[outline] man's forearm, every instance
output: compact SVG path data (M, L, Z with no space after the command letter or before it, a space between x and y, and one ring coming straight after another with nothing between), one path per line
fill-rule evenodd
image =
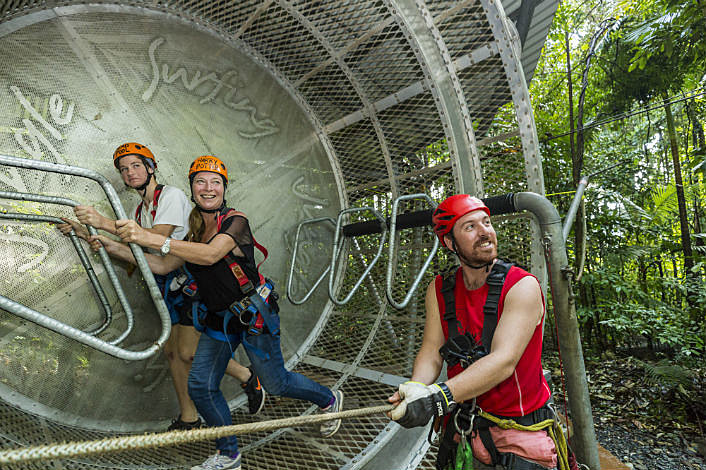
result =
M431 359L427 356L426 358L420 353L415 360L411 381L420 382L428 385L434 383L439 376L441 370L442 364L440 360L436 360L436 358Z
M446 382L453 395L455 400L459 402L472 399L488 391L509 377L512 373L514 369L514 365L498 355L491 354L480 359L459 374L448 380Z

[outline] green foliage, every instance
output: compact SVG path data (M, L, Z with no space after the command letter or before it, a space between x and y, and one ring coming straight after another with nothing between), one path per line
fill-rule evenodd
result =
M695 376L694 372L689 369L673 363L665 359L663 359L654 364L638 360L637 363L642 366L645 371L645 380L647 384L665 386L670 388L685 387L690 387Z
M584 113L585 136L584 174L595 172L585 193L588 234L586 267L576 289L578 315L584 344L600 353L610 350L643 348L653 352L666 352L672 361L703 360L706 337L706 210L705 203L706 147L703 136L706 119L706 101L702 95L706 65L706 4L692 0L649 0L642 2L620 0L613 2L563 2L559 8L530 88L542 152L546 189L561 214L566 213L573 194L560 194L573 190L570 132L577 130L569 126L568 80L573 84L574 119L590 41L605 19L617 19L603 39L588 75ZM693 268L686 270L673 161L662 101L666 95L671 101L677 150L682 174L687 223L693 247ZM568 238L569 259L573 259L573 237ZM571 75L567 75L567 54L571 64ZM600 170L621 162L609 171Z

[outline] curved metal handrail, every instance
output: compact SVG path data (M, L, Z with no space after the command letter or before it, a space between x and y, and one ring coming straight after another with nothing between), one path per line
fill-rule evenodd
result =
M49 319L40 313L26 307L0 295L0 307L32 322L118 358L129 360L142 360L150 357L159 351L168 339L171 328L170 316L144 254L140 246L134 243L129 243L130 247L138 267L147 285L148 291L152 299L162 324L162 330L159 337L153 345L141 351L131 351L121 348L55 320ZM0 154L0 164L9 166L88 178L97 182L102 188L116 215L120 219L128 219L116 191L106 178L93 170L67 165L15 157Z
M385 220L379 212L371 207L355 207L342 210L339 214L337 219L336 226L333 250L330 266L328 293L330 300L335 304L339 306L345 305L352 297L355 292L380 258L384 244L387 232L387 225ZM372 212L381 224L381 231L379 247L375 256L354 285L346 297L342 300L336 299L333 290L336 261L340 254L343 244L339 244L341 232L341 223L344 215L349 213L367 211Z
M335 227L336 223L332 217L322 217L320 218L308 219L302 222L298 225L295 237L290 269L287 283L286 296L291 303L295 305L300 305L307 301L314 291L320 284L329 272L330 272L331 266L327 266L323 272L303 298L299 300L294 300L292 293L292 283L297 252L298 248L301 228L305 225L328 221Z
M434 243L430 252L407 293L401 303L397 303L392 296L393 266L392 262L395 248L395 239L397 220L397 214L399 202L403 200L416 199L422 198L427 200L434 210L436 206L435 201L426 194L422 193L417 194L407 195L400 196L393 201L392 210L390 217L390 233L389 252L386 281L386 296L390 304L397 309L404 309L408 304L417 288L419 283L437 251L439 243L438 237L434 237Z
M92 330L84 332L95 335L100 333L106 329L112 320L112 309L92 266L89 259L73 228L68 235L86 272L93 287L105 312L105 317L103 323L98 327ZM33 222L63 223L63 220L57 217L42 215L5 212L0 212L0 219L11 220L21 220Z
M120 283L109 256L105 249L101 246L98 252L102 263L106 269L106 273L116 293L118 299L126 315L127 325L125 331L114 340L109 343L113 344L118 344L124 340L131 332L134 325L134 316L130 305ZM73 207L78 206L79 203L69 198L28 193L5 191L0 191L0 198L61 205ZM96 235L98 232L94 227L87 225L86 227L91 235ZM112 309L106 311L108 319L108 325L112 319ZM103 329L92 334L100 333Z

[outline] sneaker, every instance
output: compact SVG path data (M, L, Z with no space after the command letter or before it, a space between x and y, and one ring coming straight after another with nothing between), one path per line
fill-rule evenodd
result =
M261 385L259 379L255 373L250 369L252 374L250 378L246 383L241 385L248 399L248 407L250 415L257 415L263 409L265 402L265 390Z
M191 467L191 470L241 470L241 457L240 452L234 457L223 455L217 453L211 456L201 464L196 466Z
M339 430L341 423L341 419L335 419L323 422L320 426L320 433L322 437L327 438L332 436ZM343 405L343 392L340 390L335 390L333 393L335 401L326 408L321 411L325 413L334 413L342 411Z
M171 425L167 429L168 431L181 430L189 430L201 428L203 424L200 418L197 418L197 420L192 422L185 422L181 420L181 414L176 419L172 421Z

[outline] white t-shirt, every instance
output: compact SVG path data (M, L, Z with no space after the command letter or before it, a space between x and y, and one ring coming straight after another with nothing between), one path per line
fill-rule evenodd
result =
M176 226L170 238L181 240L185 238L189 228L188 218L192 208L187 197L183 191L175 187L165 185L162 190L157 202L157 207L154 220L152 216L153 202L150 203L149 207L143 204L141 212L141 221L140 225L144 228L150 228L162 224ZM135 213L137 206L132 209L132 218L136 220Z

